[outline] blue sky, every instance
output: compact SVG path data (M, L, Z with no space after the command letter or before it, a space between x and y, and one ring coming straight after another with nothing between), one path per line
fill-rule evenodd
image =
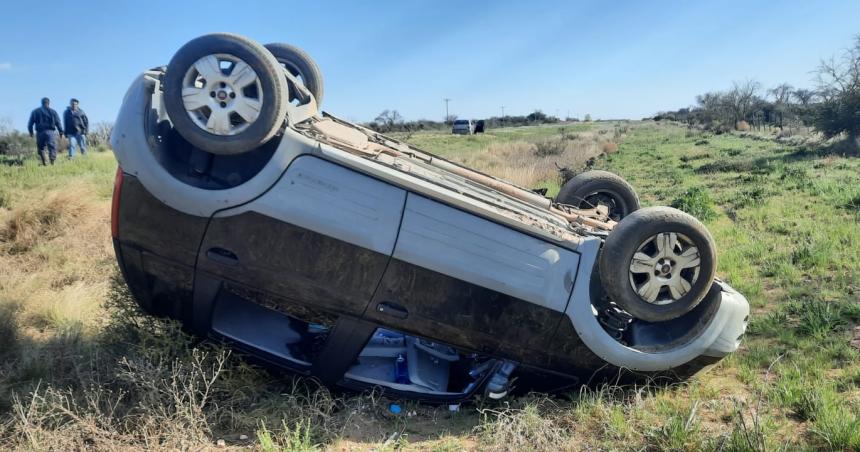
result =
M767 87L786 81L796 86L812 86L812 72L820 60L850 46L854 35L860 33L860 1L615 2L557 1L379 1L375 2L245 1L98 1L54 2L42 0L37 7L25 1L6 1L0 19L0 117L11 118L15 127L24 128L29 112L43 96L51 97L55 108L64 107L70 97L77 97L93 121L113 120L128 84L142 70L167 63L176 49L192 38L209 32L228 31L247 35L262 43L278 41L296 44L312 54L325 75L324 109L351 120L368 121L384 109L397 109L407 119L444 117L444 97L451 98L450 111L462 117L480 118L499 114L503 104L507 114L524 114L539 108L550 114L610 118L636 118L692 104L697 93L729 87L732 81L754 78Z

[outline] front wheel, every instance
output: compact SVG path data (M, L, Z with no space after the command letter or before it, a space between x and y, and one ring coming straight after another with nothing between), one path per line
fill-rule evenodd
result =
M277 134L286 117L288 86L279 63L264 47L244 37L226 33L203 35L189 42L177 51L167 67L164 82L164 104L171 122L180 135L197 148L215 154L228 155L244 153L264 144Z
M714 280L716 267L716 254L713 240L705 226L693 217L679 210L667 207L652 207L638 210L625 218L611 231L604 244L599 260L600 278L606 292L615 303L635 317L650 322L660 322L677 318L695 308L707 294Z

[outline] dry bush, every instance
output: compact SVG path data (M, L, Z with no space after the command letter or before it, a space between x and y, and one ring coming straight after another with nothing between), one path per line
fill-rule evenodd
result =
M154 361L138 358L132 361L123 358L113 370L117 373L100 376L114 378L111 385L101 385L86 381L81 387L64 389L53 385L35 389L25 397L14 396L14 421L10 433L10 447L23 447L34 450L47 450L114 449L135 446L139 448L174 448L185 449L205 443L210 434L208 412L213 399L215 385L225 365L227 355L223 352L213 355L195 349L189 358L170 362Z
M536 157L544 157L557 156L563 154L568 144L566 139L562 138L551 138L536 142L534 153Z
M609 155L615 153L618 149L618 145L614 142L609 141L611 142L604 142L601 146L601 151L605 154Z
M549 397L532 395L508 402L502 407L478 409L482 420L475 430L484 448L492 450L517 451L526 450L567 450L566 444L569 440L569 431L563 427L564 422L560 420L565 414Z
M555 180L558 175L558 165L571 168L583 167L590 158L600 155L601 151L596 133L592 132L580 132L572 139L558 137L541 140L535 143L523 141L492 143L480 152L472 152L461 155L451 155L452 159L523 187L535 187L540 181Z
M751 128L749 124L745 120L741 120L736 123L735 128L738 132L739 131L745 132L750 131Z
M74 342L34 342L33 347L15 357L11 371L23 371L28 360L39 359L50 371L36 376L16 375L16 379L29 379L30 383L15 390L10 414L0 418L0 449L60 450L199 449L212 447L218 437L237 441L240 433L252 438L261 426L293 426L300 421L313 425L313 441L331 441L341 433L345 419L334 416L335 411L355 413L362 398L354 398L349 403L333 398L329 392L312 381L290 376L283 380L233 357L223 345L205 342L196 345L176 322L154 318L141 312L119 277L115 277L106 307L108 319L95 337L88 341L78 336Z
M221 438L233 445L244 445L264 437L277 446L295 446L296 425L302 424L301 439L310 444L330 443L341 436L347 425L365 422L379 428L372 420L388 405L375 394L335 399L328 390L312 380L285 374L269 373L231 355L222 344L207 342L199 343L182 331L178 322L155 318L142 312L118 275L114 275L107 298L101 309L103 321L90 337L76 333L28 337L15 355L0 362L0 399L15 402L0 408L0 449L57 450L92 450L209 449ZM10 388L3 388L4 383L13 381L22 382Z

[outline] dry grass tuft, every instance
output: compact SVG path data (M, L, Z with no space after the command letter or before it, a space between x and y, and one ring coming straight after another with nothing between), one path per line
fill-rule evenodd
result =
M30 328L84 328L95 323L99 305L107 287L105 268L112 259L108 228L108 202L97 199L95 188L85 184L76 184L61 190L49 192L43 197L19 203L17 208L0 218L0 303L20 307L19 320Z
M566 138L558 137L542 139L536 142L516 141L492 143L482 151L450 156L453 160L459 161L476 169L506 180L523 187L536 187L540 182L557 180L558 176L558 165L573 168L583 167L588 160L601 154L602 150L597 142L597 136L591 132L576 133L574 138Z
M41 242L50 240L58 237L71 228L88 212L86 201L90 198L86 188L82 186L76 186L66 190L50 193L44 201L29 204L17 209L13 210L0 231L0 243L3 251L9 254L19 254L30 250Z
M568 446L569 434L562 419L565 413L553 400L545 396L531 395L526 397L514 400L502 407L478 409L481 416L481 422L476 428L476 432L485 448L492 450L517 451L524 450L565 450Z

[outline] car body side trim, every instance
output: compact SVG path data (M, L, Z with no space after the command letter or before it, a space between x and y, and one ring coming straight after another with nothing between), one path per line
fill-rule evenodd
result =
M400 234L393 257L403 261L560 312L564 310L573 287L579 259L578 254L547 242L423 197L410 193L407 198Z
M311 156L300 156L292 162L281 180L265 194L251 202L236 208L217 212L215 218L228 217L251 211L313 231L342 241L390 256L394 247L406 195L406 191L324 160Z

